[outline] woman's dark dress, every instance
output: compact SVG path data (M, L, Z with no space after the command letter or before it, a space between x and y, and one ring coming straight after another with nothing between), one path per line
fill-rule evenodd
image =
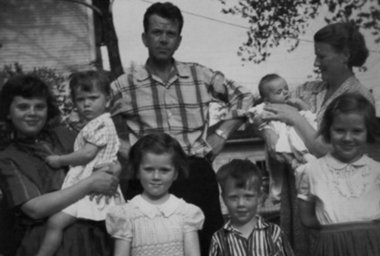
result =
M5 223L8 227L6 241L0 241L7 244L4 255L15 255L19 256L30 255L35 255L38 249L45 232L45 226L47 219L35 220L28 217L20 210L20 206L30 200L43 194L62 189L61 185L64 179L67 168L53 169L43 161L48 154L63 154L71 152L73 143L76 135L63 127L58 127L49 132L41 132L40 136L36 139L22 140L16 139L4 150L0 152L0 187L3 193L2 205L6 204L10 212L13 216L8 213L9 223ZM112 241L106 232L104 222L97 222L80 220L66 229L65 231L62 245L56 254L58 256L81 255L79 256L108 255L112 255Z

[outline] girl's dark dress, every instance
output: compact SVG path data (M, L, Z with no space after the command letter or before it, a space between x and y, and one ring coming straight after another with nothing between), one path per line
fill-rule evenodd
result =
M61 185L64 179L67 169L53 169L45 163L44 159L48 155L53 154L65 154L71 152L73 143L75 138L75 134L62 127L58 127L49 132L42 132L37 139L32 139L26 140L16 139L4 150L0 152L0 187L3 193L2 205L7 205L11 215L8 214L8 223L2 224L8 226L7 231L6 241L0 241L1 244L6 243L4 255L15 255L19 256L30 255L35 255L43 238L45 230L46 219L35 220L28 217L20 210L20 206L30 200L43 194L62 189ZM78 220L77 222L70 226L65 230L62 245L56 254L58 256L79 255L77 256L112 255L112 242L106 231L104 222Z

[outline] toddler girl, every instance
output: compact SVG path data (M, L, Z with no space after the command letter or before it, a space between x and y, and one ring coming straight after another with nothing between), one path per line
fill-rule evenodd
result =
M91 175L95 166L106 163L111 163L117 161L117 154L119 147L119 142L113 121L107 111L110 103L110 81L105 73L97 71L86 71L74 73L71 77L70 86L72 99L82 122L87 123L79 133L75 141L74 148L74 152L66 155L50 155L45 159L48 164L55 168L70 165L71 167L62 186L63 188L71 186L79 182L83 179ZM92 199L89 195L76 202L55 215L51 216L48 222L47 229L45 236L39 251L38 256L49 255L53 255L60 246L64 228L73 223L77 218L81 218L100 221L105 219L105 215L110 206L120 203L124 201L119 188L117 188L116 193L109 197L104 197L99 200Z
M106 222L107 230L115 240L115 255L126 256L130 255L137 256L167 256L200 255L200 251L197 231L202 228L204 217L203 213L197 206L189 204L169 193L170 186L178 178L184 177L187 171L187 158L179 143L175 139L164 133L145 135L133 145L129 154L129 161L130 169L139 180L143 188L142 194L135 196L126 204L113 207L107 214Z
M321 123L320 133L327 142L331 144L331 151L325 156L306 164L304 171L299 177L298 195L302 222L307 226L313 228L320 228L312 251L313 255L336 256L347 256L362 255L371 256L380 255L380 163L373 160L364 153L367 142L375 142L376 120L374 106L360 94L345 94L332 101L327 108Z

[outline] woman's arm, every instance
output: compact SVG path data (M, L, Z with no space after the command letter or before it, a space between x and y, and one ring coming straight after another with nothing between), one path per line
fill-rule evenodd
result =
M184 237L184 255L187 256L200 256L200 248L198 235L197 231L192 231L190 232L185 232Z
M265 107L266 111L271 112L262 119L268 121L275 120L284 122L294 127L294 128L303 141L305 145L309 150L311 154L315 155L316 157L320 157L326 154L328 150L327 146L321 139L317 134L317 132L303 116L299 113L297 109L293 107L286 104L271 104Z
M310 202L300 199L298 199L298 203L300 212L301 221L303 225L309 228L319 228L320 226L320 224L316 216L315 209L315 204L314 202Z
M88 163L95 158L96 154L98 153L99 149L100 148L95 145L90 143L86 143L83 148L80 149L71 153L63 155L53 155L49 156L45 159L48 164L53 167L58 168L62 166L69 166L67 165L73 166L84 165Z
M108 194L109 193L113 193L118 183L118 178L110 171L99 171L95 172L89 177L70 187L64 189L41 195L28 201L21 206L21 209L25 214L34 219L38 219L47 217L63 209L92 192Z
M131 246L131 242L129 241L124 240L120 239L116 239L115 241L114 256L129 256L130 254Z

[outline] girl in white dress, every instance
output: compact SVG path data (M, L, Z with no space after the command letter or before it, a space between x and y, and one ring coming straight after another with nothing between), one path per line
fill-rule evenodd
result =
M368 142L374 142L377 123L373 105L363 96L358 94L344 94L331 102L327 108L321 123L320 133L327 142L331 144L330 153L323 157L309 163L305 167L304 172L300 174L298 192L302 222L305 226L318 229L318 234L312 250L312 255L335 256L355 256L359 255L368 256L380 255L380 163L368 157L365 153L365 147Z
M130 169L139 180L143 188L142 194L136 196L125 204L113 207L107 214L106 225L108 231L115 241L115 256L196 256L200 256L200 250L197 231L201 229L204 221L204 216L201 210L196 206L176 197L169 193L170 186L178 178L184 178L187 171L187 158L179 143L172 137L164 133L145 135L133 145L129 154L129 161Z
M116 162L119 148L119 142L114 124L108 112L110 101L110 82L108 77L104 72L96 71L75 72L71 77L70 82L71 96L82 122L86 123L77 136L74 145L74 152L66 155L50 155L45 159L48 164L55 168L70 165L70 169L63 184L63 188L71 186L90 176L97 165ZM59 247L61 243L64 228L73 223L77 218L88 219L98 221L104 221L107 212L110 206L122 203L124 200L119 187L114 189L111 195L100 197L95 199L89 195L76 202L63 210L50 217L48 223L46 233L37 256L44 256L53 255Z

